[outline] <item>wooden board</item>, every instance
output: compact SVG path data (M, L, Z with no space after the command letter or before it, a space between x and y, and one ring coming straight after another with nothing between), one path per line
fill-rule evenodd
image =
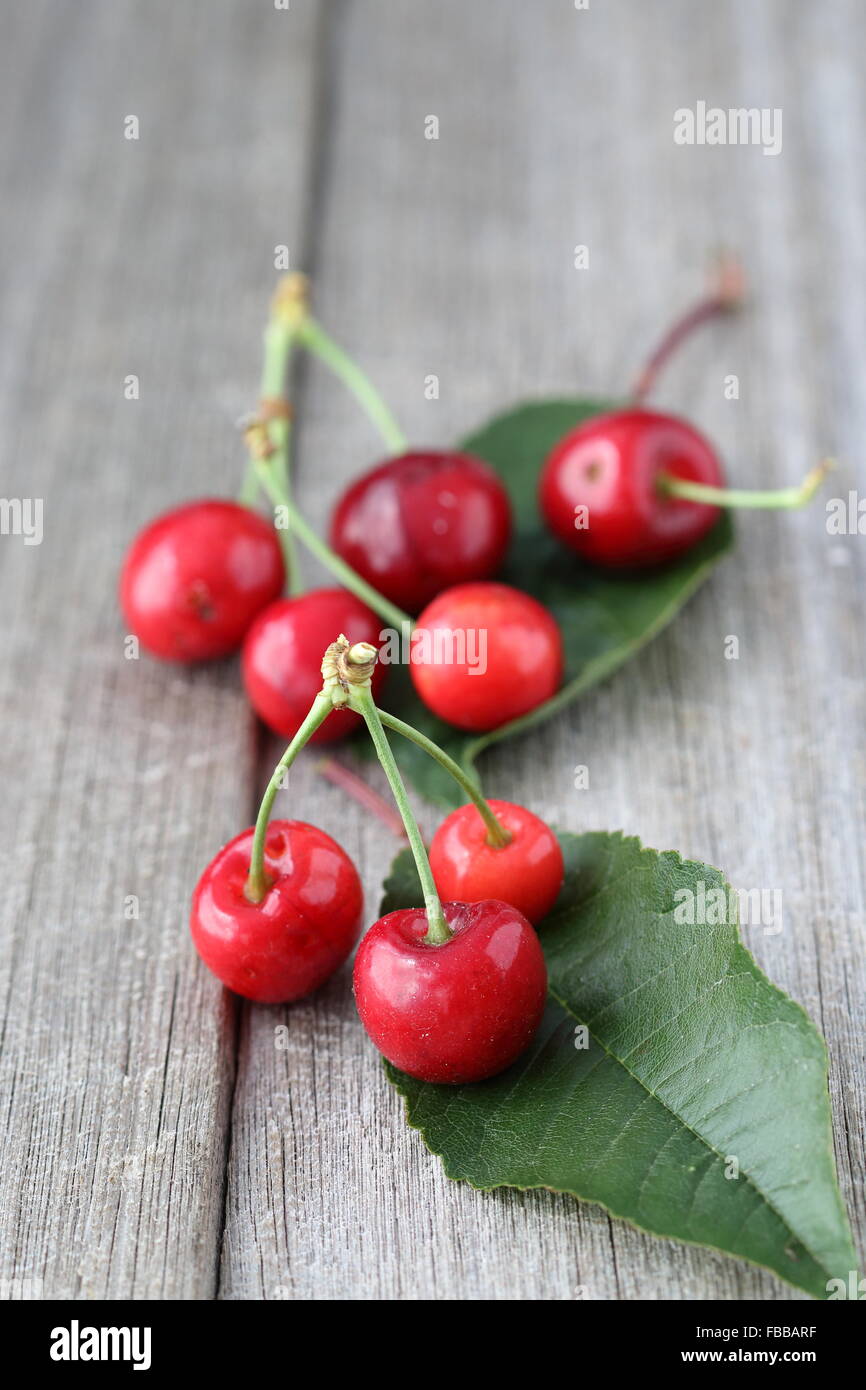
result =
M193 674L126 657L114 590L123 550L143 520L185 497L234 491L244 456L234 423L257 389L261 318L273 272L274 244L302 239L311 147L317 16L298 7L289 39L276 12L249 26L237 4L114 3L5 5L3 58L4 236L0 396L5 495L44 498L44 542L37 547L9 535L0 544L3 609L3 795L2 1091L6 1122L0 1221L4 1234L0 1278L39 1281L50 1297L212 1297L218 1284L228 1133L236 1051L237 1007L191 955L186 924L190 886L212 851L251 816L258 738L230 663ZM124 399L127 375L140 377L139 400ZM139 117L139 140L125 139L125 116Z
M73 7L6 2L0 87L2 203L0 394L4 495L44 497L44 543L0 536L4 712L0 980L5 1015L0 1082L8 1129L0 1189L0 1280L36 1281L47 1297L468 1299L797 1298L779 1282L730 1259L644 1237L591 1206L543 1193L479 1193L450 1183L403 1119L355 1016L347 973L291 1011L230 1003L194 958L185 929L189 890L213 849L249 819L279 748L255 729L232 663L191 674L126 659L113 590L123 549L141 521L186 496L234 491L242 460L234 421L255 400L260 334L278 244L314 275L319 315L365 364L416 441L445 444L519 396L624 391L664 321L698 291L711 250L724 243L742 254L753 288L748 312L703 334L662 379L658 404L687 413L720 444L735 482L783 485L829 450L843 460L831 492L862 488L866 410L860 377L866 338L862 73L866 18L856 0L792 7L781 2L528 4L512 0L292 2L288 12L227 0L88 0ZM516 796L570 828L617 827L722 866L736 886L782 890L783 931L745 933L762 967L809 1010L829 1040L839 1177L863 1250L864 970L863 538L828 535L821 506L800 514L744 518L737 552L668 632L616 678L539 734L491 754L483 768L490 793ZM317 366L297 376L299 495L319 525L341 484L381 452L368 424ZM338 836L363 869L370 920L396 840L322 779L308 755L283 802ZM674 145L673 111L697 101L783 108L783 152ZM127 374L140 376L140 400L123 399ZM573 768L589 767L590 790L575 790ZM126 115L139 115L139 140L124 139ZM574 268L574 246L589 247L589 269ZM739 376L739 400L723 394L729 373Z

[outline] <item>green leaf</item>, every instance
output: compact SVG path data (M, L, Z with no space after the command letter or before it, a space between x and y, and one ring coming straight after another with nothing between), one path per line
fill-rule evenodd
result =
M651 1233L722 1250L762 1266L816 1297L826 1297L829 1279L847 1279L857 1267L834 1170L825 1045L806 1013L768 980L738 937L735 896L718 869L648 849L619 834L562 835L567 871L561 899L539 931L549 969L550 1007L532 1048L509 1071L485 1083L453 1088L417 1082L386 1063L389 1078L406 1100L408 1121L442 1160L448 1176L479 1187L549 1188L593 1201ZM385 886L383 911L419 903L418 885L409 854L397 858ZM690 893L699 905L702 884L708 924L678 922ZM588 1045L581 1049L578 1026L585 1026Z
M536 498L538 476L544 459L561 436L584 420L615 407L615 401L552 400L526 404L498 417L458 446L486 460L499 473L511 496L516 532L501 579L534 595L552 611L562 629L566 660L564 684L556 696L527 715L480 737L468 735L432 717L416 696L406 668L392 667L384 701L389 710L433 738L472 773L478 755L488 746L536 726L614 672L667 625L733 543L733 529L727 516L689 553L673 564L637 574L608 573L582 563L549 534L539 515ZM466 800L447 774L410 743L393 736L394 753L407 777L428 798L449 808ZM358 752L369 754L368 744L362 739Z

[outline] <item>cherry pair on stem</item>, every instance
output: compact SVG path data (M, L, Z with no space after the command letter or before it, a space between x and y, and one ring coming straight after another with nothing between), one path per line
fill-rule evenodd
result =
M749 491L727 489L720 460L709 442L686 421L645 407L645 401L669 357L704 322L739 308L745 293L740 263L725 255L719 261L708 293L669 328L642 370L627 406L598 415L569 433L554 447L541 470L538 493L541 512L553 533L586 560L602 568L639 569L669 561L693 547L717 522L722 508L792 508L804 506L814 494L830 462L813 469L799 486L775 490ZM389 422L383 437L398 448L399 456L370 470L349 486L334 510L330 532L331 544L338 555L391 602L416 613L447 586L496 575L506 554L511 526L509 499L501 483L484 462L465 454L405 454L405 439L370 382L329 342L331 364L342 375L376 423Z
M357 939L362 909L360 882L350 859L327 834L300 822L269 821L275 797L300 749L329 718L350 708L364 720L402 816L423 893L424 907L390 913L372 926L361 943L354 966L355 997L362 1022L378 1049L397 1066L420 1079L454 1084L484 1079L507 1067L531 1041L544 1009L547 969L533 925L549 913L563 881L563 857L558 842L546 824L524 808L504 802L487 803L465 771L419 731L377 708L370 687L378 653L370 643L350 644L343 635L327 649L322 665L322 687L269 781L255 825L224 847L204 872L194 893L191 926L194 942L205 963L234 991L261 1002L291 1002L319 987L348 956ZM429 860L385 731L385 726L422 747L451 773L471 801L446 818L434 837Z
M830 463L825 460L796 487L751 491L726 489L721 463L709 442L686 421L646 408L645 401L670 356L702 323L738 309L745 295L740 263L725 255L719 261L708 293L671 326L644 366L626 406L592 418L562 438L546 459L539 478L539 504L550 529L569 547L597 565L616 569L654 566L691 549L716 522L722 508L784 509L804 506L811 499ZM495 576L505 556L511 528L510 503L501 482L484 462L462 453L406 453L405 437L373 384L310 316L305 277L289 276L282 292L299 324L298 337L329 364L353 392L397 456L377 466L350 485L335 508L331 525L332 552L319 541L319 557L350 585L353 571L367 586L365 601L385 617L381 599L415 613L447 586Z
M316 689L323 634L344 630L353 641L379 642L382 621L408 635L413 619L397 604L404 602L414 611L448 584L451 588L422 614L419 636L428 631L432 654L440 650L438 635L469 627L483 633L488 646L483 677L465 663L415 662L411 669L421 696L442 719L478 732L520 715L555 692L562 675L562 647L556 623L540 603L507 587L479 582L500 566L511 532L510 504L502 483L484 462L452 452L403 453L374 469L350 489L335 512L334 535L361 572L327 546L294 511L290 488L291 410L283 396L292 351L300 344L321 357L353 391L391 446L405 450L405 439L373 385L310 316L304 277L288 276L280 283L266 332L259 414L246 428L249 462L240 504L218 500L190 503L155 521L136 538L126 557L121 578L121 604L128 623L147 649L166 660L198 661L226 655L243 641L242 670L247 695L258 714L274 731L288 738L298 729ZM344 586L302 593L294 541L295 530ZM275 530L248 509L261 486L291 521ZM340 738L351 730L356 716L343 713L314 734L317 743ZM515 647L524 652L521 680L504 680L504 669ZM372 587L365 574L382 583L396 601ZM379 695L386 670L377 666L375 694ZM287 578L290 597L278 598Z
M299 537L365 606L340 625L355 640L373 640L374 612L401 632L410 630L411 618L395 605L405 602L412 611L439 584L453 582L429 601L416 622L410 670L419 697L440 719L469 732L483 732L526 714L554 694L562 680L563 652L558 624L548 610L531 596L497 582L468 582L475 559L466 538L476 535L488 573L502 558L508 537L507 496L486 465L465 455L399 455L354 482L337 506L331 528L331 550L298 514L260 448L257 467L263 486ZM670 330L642 374L629 407L594 418L564 437L550 454L539 479L540 508L554 533L584 558L610 569L639 568L672 559L698 542L717 521L722 506L789 507L804 505L813 495L828 465L813 470L801 487L768 492L726 491L720 463L709 443L687 422L643 408L642 402L674 348L705 319L737 307L743 292L738 267L723 261L713 291ZM244 668L248 694L259 713L276 730L289 736L307 707L315 668L288 658L306 644L315 653L319 611L337 604L337 590L307 596L302 607L265 614L244 648ZM371 384L327 338L326 359L343 377L390 441L403 448L405 440ZM483 675L470 661L435 657L453 634L483 634L488 647ZM523 667L518 681L512 667L512 654L519 651ZM314 325L314 338L321 347L321 330Z
M407 453L405 437L371 382L311 316L305 278L294 274L281 280L266 333L259 415L247 430L250 458L241 501L251 506L261 485L287 518L277 534L244 506L214 499L189 504L152 523L130 547L121 579L121 602L131 628L149 650L164 658L192 661L226 655L245 638L241 667L252 706L272 729L288 738L298 728L318 684L318 656L323 632L346 631L354 642L379 640L379 618L402 633L411 627L410 613L423 604L410 671L420 698L440 719L471 732L483 732L527 713L556 693L563 671L562 641L554 617L531 596L486 578L500 567L512 528L507 493L488 465L463 453ZM793 507L807 503L829 464L812 471L801 487L752 493L726 491L719 459L707 441L684 420L645 409L642 402L671 351L702 321L737 306L743 291L738 269L727 262L712 293L672 327L644 370L629 407L592 418L556 444L538 480L540 508L554 534L585 559L607 568L632 569L669 561L693 545L717 522L720 506ZM317 536L293 507L290 489L291 410L284 396L289 359L298 345L321 357L356 396L397 456L372 469L349 488L335 509L331 532L334 550ZM297 534L344 586L302 594L293 541ZM486 668L437 655L440 637L484 633ZM350 731L355 717L347 714L315 733L316 741L329 741ZM510 655L521 652L520 680L512 679ZM290 598L277 599L287 576ZM377 696L384 672L377 668Z
M242 668L246 691L254 708L272 729L289 738L298 728L316 690L322 633L344 631L352 642L380 643L382 621L400 636L412 634L410 673L422 700L442 720L479 733L524 714L554 694L562 679L563 651L558 625L545 607L526 593L480 578L500 567L510 535L510 505L503 485L487 465L466 455L445 452L403 453L372 470L350 489L335 512L334 532L345 540L347 555L361 564L361 572L320 538L295 508L288 483L289 425L275 438L266 412L248 423L246 434L252 474L274 505L280 529L295 535L344 587L318 590L268 605L253 623L243 644ZM405 446L404 437L372 384L310 317L303 277L288 277L275 301L273 315L294 325L292 338L318 354L345 381L392 445ZM443 639L470 632L484 635L483 671L471 660L442 659ZM312 735L318 743L342 736L352 726L345 715ZM394 596L413 607L435 593L415 623ZM265 371L268 382L286 374L284 360ZM275 337L265 351L284 352L286 340ZM374 694L379 695L386 670L376 667ZM386 586L383 594L364 572Z

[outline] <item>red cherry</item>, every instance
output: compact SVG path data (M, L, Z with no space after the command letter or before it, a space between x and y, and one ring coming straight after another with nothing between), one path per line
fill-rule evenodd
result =
M254 828L247 829L223 847L202 874L194 893L190 926L195 947L205 963L233 992L262 1003L292 1002L316 990L348 957L359 935L363 902L361 882L353 863L339 845L324 831L302 822L274 820L268 828L265 844L265 867L273 881L259 904L249 901L244 890L250 866Z
M375 923L364 937L354 962L354 990L360 1017L374 1044L396 1067L423 1081L458 1084L482 1080L508 1067L530 1043L544 1011L547 976L545 962L536 933L521 912L498 900L468 904L457 902L443 904L444 915L454 935L443 944L431 945L423 941L429 925L423 908L394 911Z
M410 671L418 695L434 713L457 728L484 732L525 714L553 695L561 683L563 667L562 641L558 625L547 609L528 595L503 584L488 582L459 585L443 592L424 609L413 632Z
M717 507L664 495L657 483L663 473L714 486L725 486L720 462L709 443L686 421L637 407L593 418L563 437L549 456L540 478L540 505L550 527L565 544L595 564L614 567L647 566L671 559L692 547L714 524L721 513ZM581 506L586 508L585 525L579 526Z
M242 648L242 673L247 694L256 712L272 730L289 740L298 730L322 684L321 666L323 653L336 634L345 634L351 643L368 642L378 647L382 625L376 615L347 590L335 588L312 591L298 598L284 599L270 605L253 623ZM344 737L357 727L359 716L349 711L335 710L309 741L326 743ZM377 664L371 681L375 697L384 679L385 668Z
M507 492L498 477L484 462L469 455L426 450L395 457L369 471L350 486L337 505L331 523L331 545L358 573L391 601L414 614L447 585L490 577L499 570L511 534L511 510Z
M489 804L499 822L512 836L506 845L498 847L491 844L488 831L476 807L470 803L450 813L435 832L429 850L430 863L438 892L443 899L477 902L496 896L517 909L534 924L539 923L551 909L560 891L564 875L563 855L559 842L545 822L524 807L504 801L490 800Z
M165 660L196 662L224 656L238 648L255 615L282 592L284 567L278 538L271 524L245 507L227 500L209 499L190 502L155 519L138 534L126 554L120 580L120 603L126 622L148 652Z

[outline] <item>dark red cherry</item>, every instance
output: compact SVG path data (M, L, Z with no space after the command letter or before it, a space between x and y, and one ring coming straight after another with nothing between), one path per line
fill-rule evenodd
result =
M457 1084L483 1080L507 1068L531 1042L545 1007L547 973L536 931L519 911L504 902L490 900L477 903L445 903L442 909L453 936L441 945L424 942L429 923L423 909L398 910L377 921L364 936L354 964L354 990L360 1017L373 1042L389 1061L413 1077L430 1082Z
M551 529L565 544L591 562L609 567L644 567L672 559L695 545L718 520L720 509L707 504L666 496L659 482L667 474L712 486L724 486L723 472L715 452L705 438L683 419L636 407L592 418L562 438L548 458L540 478L540 506Z
M254 828L247 829L221 849L202 874L192 898L191 931L196 950L213 973L237 994L264 1003L292 1002L316 990L347 958L359 936L363 903L362 887L355 866L342 848L324 831L302 822L274 820L268 828L265 844L265 868L272 882L260 903L250 902L244 891L250 867Z
M144 648L161 659L184 662L196 662L221 657L237 649L256 614L281 593L284 581L284 567L279 542L273 526L259 515L229 500L208 499L191 502L156 518L137 535L126 555L120 579L120 601L125 620Z
M481 582L456 586L438 595L420 615L412 637L410 673L417 692L429 709L448 723L470 731L487 731L529 712L554 694L562 681L563 649L559 627L550 612L530 595L500 583Z
M496 474L482 461L466 454L424 450L393 458L366 473L350 486L336 506L331 525L331 545L348 563L382 594L405 610L415 614L447 585L494 576L502 562L511 533L511 511L508 495Z
M247 694L256 712L271 729L288 740L297 732L322 684L321 666L323 654L336 635L344 634L351 643L367 642L379 647L382 621L346 589L317 589L296 598L278 600L262 612L251 627L242 649L242 675ZM359 715L336 709L312 737L311 742L330 743L352 732L358 725ZM385 678L386 668L377 663L371 680L375 697Z

